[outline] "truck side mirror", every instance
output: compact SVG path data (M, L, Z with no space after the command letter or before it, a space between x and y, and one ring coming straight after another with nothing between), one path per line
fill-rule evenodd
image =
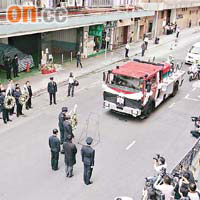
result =
M104 71L103 73L103 80L105 83L106 79L106 75Z

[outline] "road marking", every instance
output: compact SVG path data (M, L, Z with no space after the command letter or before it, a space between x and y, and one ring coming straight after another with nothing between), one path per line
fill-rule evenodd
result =
M172 103L168 108L170 109L171 108L176 104L174 103Z
M193 101L199 102L200 100L191 98L189 98L189 94L188 93L185 97L185 99Z
M128 151L136 142L137 141L133 141L126 149Z

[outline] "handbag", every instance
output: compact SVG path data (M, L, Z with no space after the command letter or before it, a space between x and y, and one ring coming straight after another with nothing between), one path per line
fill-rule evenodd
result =
M79 86L79 83L76 79L74 82L74 86L77 86L75 87Z

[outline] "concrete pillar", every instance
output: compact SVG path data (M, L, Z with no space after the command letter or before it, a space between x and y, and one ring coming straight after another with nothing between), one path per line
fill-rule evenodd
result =
M87 58L88 57L88 53L87 48L88 40L89 26L85 27L83 29L83 52L82 56L83 58Z
M114 28L111 28L110 33L110 41L109 50L113 51L111 50L113 50L114 36Z
M176 9L172 9L171 12L170 21L171 23L175 23L176 21Z

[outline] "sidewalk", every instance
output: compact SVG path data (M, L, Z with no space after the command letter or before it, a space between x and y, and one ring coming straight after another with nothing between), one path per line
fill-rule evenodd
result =
M60 84L66 81L68 77L70 72L73 72L74 76L77 78L93 72L104 68L112 64L122 61L124 58L125 51L123 46L122 48L117 49L112 52L108 52L106 57L105 58L105 54L100 55L83 60L82 59L83 68L77 68L76 66L76 62L74 61L71 63L65 63L63 66L62 70L59 71L53 74L45 75L40 74L35 76L26 78L19 81L18 82L22 87L27 80L29 80L30 81L32 86L33 92L36 96L43 92L45 92L50 77L54 77L55 81L59 84ZM174 42L175 38L175 34L171 34L173 35L166 35L160 36L160 43L156 45L154 41L150 41L148 46L148 50L146 53L147 55L150 50L163 45ZM141 45L142 41L140 42L134 43L130 45L131 47L130 51L129 56L132 57L136 55L141 54ZM187 38L185 37L191 36L192 33L200 31L200 27L193 27L195 28L186 29L181 31L180 34L180 39Z

